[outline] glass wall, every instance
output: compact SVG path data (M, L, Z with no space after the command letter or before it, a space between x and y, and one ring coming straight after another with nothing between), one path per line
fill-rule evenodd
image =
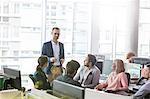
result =
M138 44L139 44L138 47L139 51L138 49L138 55L141 57L150 57L150 19L149 21L150 13L150 1L148 0L140 0L140 7L139 11L140 9L139 20L139 37L138 41L139 39Z
M137 49L137 45L138 29L138 0L101 0L95 5L99 6L96 8L99 9L96 13L98 13L97 22L94 24L98 24L99 43L99 53L105 55L106 59L112 59L119 58L124 59L125 54L129 52L130 51L132 51L136 53Z
M42 44L47 41L51 40L51 29L55 26L60 27L61 31L60 39L59 40L64 43L65 47L65 52L66 62L71 59L77 59L82 65L84 57L88 53L101 54L106 56L107 59L112 59L119 58L123 59L125 54L132 49L137 50L135 39L137 35L138 23L138 11L140 12L139 17L139 21L138 54L139 56L150 57L150 24L149 19L150 15L149 12L150 4L149 0L140 0L140 8L138 9L139 0L82 0L84 1L78 0L22 0L0 0L0 71L4 67L10 67L20 69L22 74L26 74L33 73L37 64L37 59L41 54ZM133 49L131 46L135 46Z
M0 70L4 67L9 67L13 68L20 69L22 74L29 74L34 72L37 65L37 58L41 55L41 51L43 43L47 41L51 40L51 29L55 26L59 27L61 30L60 41L64 43L65 47L65 52L66 62L70 59L77 59L81 61L84 57L90 50L89 48L90 46L89 44L90 40L88 39L91 32L90 30L91 22L90 5L91 5L89 1L68 1L64 0L60 1L54 0L37 0L39 1L31 0L1 0L0 3L0 66Z

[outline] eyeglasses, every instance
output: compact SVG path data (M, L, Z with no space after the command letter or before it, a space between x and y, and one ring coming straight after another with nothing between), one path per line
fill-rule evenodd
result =
M54 35L61 35L58 33L54 33Z

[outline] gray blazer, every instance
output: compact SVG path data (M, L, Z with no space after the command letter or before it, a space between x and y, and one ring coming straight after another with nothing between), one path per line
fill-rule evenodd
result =
M150 99L148 95L150 95L150 80L148 80L135 94L133 98L134 99Z
M90 88L94 88L99 82L100 76L100 70L95 66L93 66L90 70L86 69L88 68L84 66L84 67L79 70L79 73L78 71L74 78L74 80L75 80L81 83L82 87Z

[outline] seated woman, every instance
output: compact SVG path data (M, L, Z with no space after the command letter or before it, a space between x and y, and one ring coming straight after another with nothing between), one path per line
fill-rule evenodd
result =
M45 74L43 70L46 66L47 68L48 62L48 57L44 55L43 55L39 57L38 60L38 65L36 69L36 73L35 71L33 78L34 76L35 82L35 88L40 89L47 90L45 89L50 89L50 85Z
M106 81L106 82L98 84L95 88L99 90L102 90L104 87L106 91L109 92L113 92L121 94L122 93L118 93L120 92L127 91L128 89L128 82L127 77L125 73L125 70L123 61L119 59L116 59L113 64L114 66L112 67L115 67L115 71L114 69L109 75Z

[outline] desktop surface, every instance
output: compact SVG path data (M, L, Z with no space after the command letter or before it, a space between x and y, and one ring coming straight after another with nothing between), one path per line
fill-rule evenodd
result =
M27 99L61 99L51 94L49 94L45 91L47 90L45 90L31 89L30 91L26 92L26 95Z
M23 99L23 94L21 93L22 92L15 89L10 89L12 90L6 90L0 91L0 99Z

